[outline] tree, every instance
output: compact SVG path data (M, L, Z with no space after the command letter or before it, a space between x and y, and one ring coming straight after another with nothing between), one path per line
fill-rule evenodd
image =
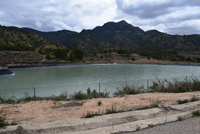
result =
M73 52L74 53L74 57L77 59L82 59L84 55L83 51L79 50L81 49L76 48Z
M74 61L75 60L73 52L70 52L69 59L70 61Z
M55 57L56 58L66 60L67 58L68 50L66 49L62 49L58 48L60 49L56 49L54 53Z

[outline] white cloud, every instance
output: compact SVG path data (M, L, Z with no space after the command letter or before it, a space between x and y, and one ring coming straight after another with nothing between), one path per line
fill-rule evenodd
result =
M199 21L200 15L200 0L194 0L190 1L186 0L100 0L49 0L36 0L32 1L28 0L2 0L0 3L0 25L10 25L22 27L29 27L40 30L44 31L48 31L65 29L79 31L83 29L91 29L95 27L103 24L109 21L116 21L125 20L135 26L138 26L145 30L156 29L163 32L185 34L191 33L193 32L198 33L198 27L200 27ZM185 27L192 27L191 30L189 28L185 31L178 27ZM173 32L173 28L175 31Z
M139 26L145 30L154 29L156 29L163 32L167 32L173 34L184 34L199 33L199 31L198 27L200 27L200 25L196 22L200 20L200 1L198 0L194 0L190 2L187 1L189 0L158 0L160 1L154 0L133 0L135 1L127 0L122 1L120 0L116 0L117 6L120 11L126 16L130 16L134 18L133 20L132 18L132 24L135 24ZM186 29L188 30L183 30L184 26L189 28ZM175 29L174 31L173 33L173 29ZM195 23L190 23L193 22Z

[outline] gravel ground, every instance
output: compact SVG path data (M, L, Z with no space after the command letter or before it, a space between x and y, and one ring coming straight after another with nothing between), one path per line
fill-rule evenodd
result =
M131 134L200 134L200 118L198 117L194 118L191 118L183 121L168 123L163 125L159 125L152 128L149 128L135 132L129 133L131 132L123 133L119 133L122 134L128 134L126 133Z

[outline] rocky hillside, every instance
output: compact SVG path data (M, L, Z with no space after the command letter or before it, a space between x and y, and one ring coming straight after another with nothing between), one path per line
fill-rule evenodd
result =
M15 63L26 64L41 63L42 61L51 60L56 62L60 60L64 60L67 61L69 60L70 52L67 48L62 45L50 41L44 38L37 34L15 27L10 27L0 26L0 64L11 64ZM71 60L74 60L73 54L71 54ZM62 38L62 37L63 36L59 37Z
M44 32L28 28L22 28L22 30L34 33L50 41L55 43L64 44L66 40L75 34L77 34L77 32L75 32L67 30L56 31L48 32Z
M45 58L40 54L36 52L28 51L22 51L24 52L18 51L0 51L0 64L38 64L42 62Z
M50 48L57 48L57 44L51 42L38 35L37 34L25 31L22 30L16 27L10 27L0 26L0 50L20 50L18 51L29 50L41 49Z

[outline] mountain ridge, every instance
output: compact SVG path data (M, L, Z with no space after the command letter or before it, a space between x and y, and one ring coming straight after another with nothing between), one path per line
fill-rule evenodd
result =
M108 22L102 25L103 26L98 26L92 29L87 30L83 29L80 33L76 32L67 30L63 30L52 32L54 31L48 32L43 32L36 30L28 28L10 28L13 29L17 29L26 32L33 33L51 42L55 43L59 46L63 45L68 48L72 51L77 48L83 50L85 54L92 54L99 53L103 51L112 51L121 50L125 51L129 53L136 53L147 57L159 59L181 60L187 58L195 57L200 58L200 34L184 35L173 35L161 32L155 29L151 30L145 31L128 23L124 20L117 22Z
M40 36L41 36L46 39L55 43L63 44L65 40L74 34L78 33L73 31L68 30L64 30L54 31L45 32L29 28L25 27L26 28L20 28L23 30L31 32L39 35Z

